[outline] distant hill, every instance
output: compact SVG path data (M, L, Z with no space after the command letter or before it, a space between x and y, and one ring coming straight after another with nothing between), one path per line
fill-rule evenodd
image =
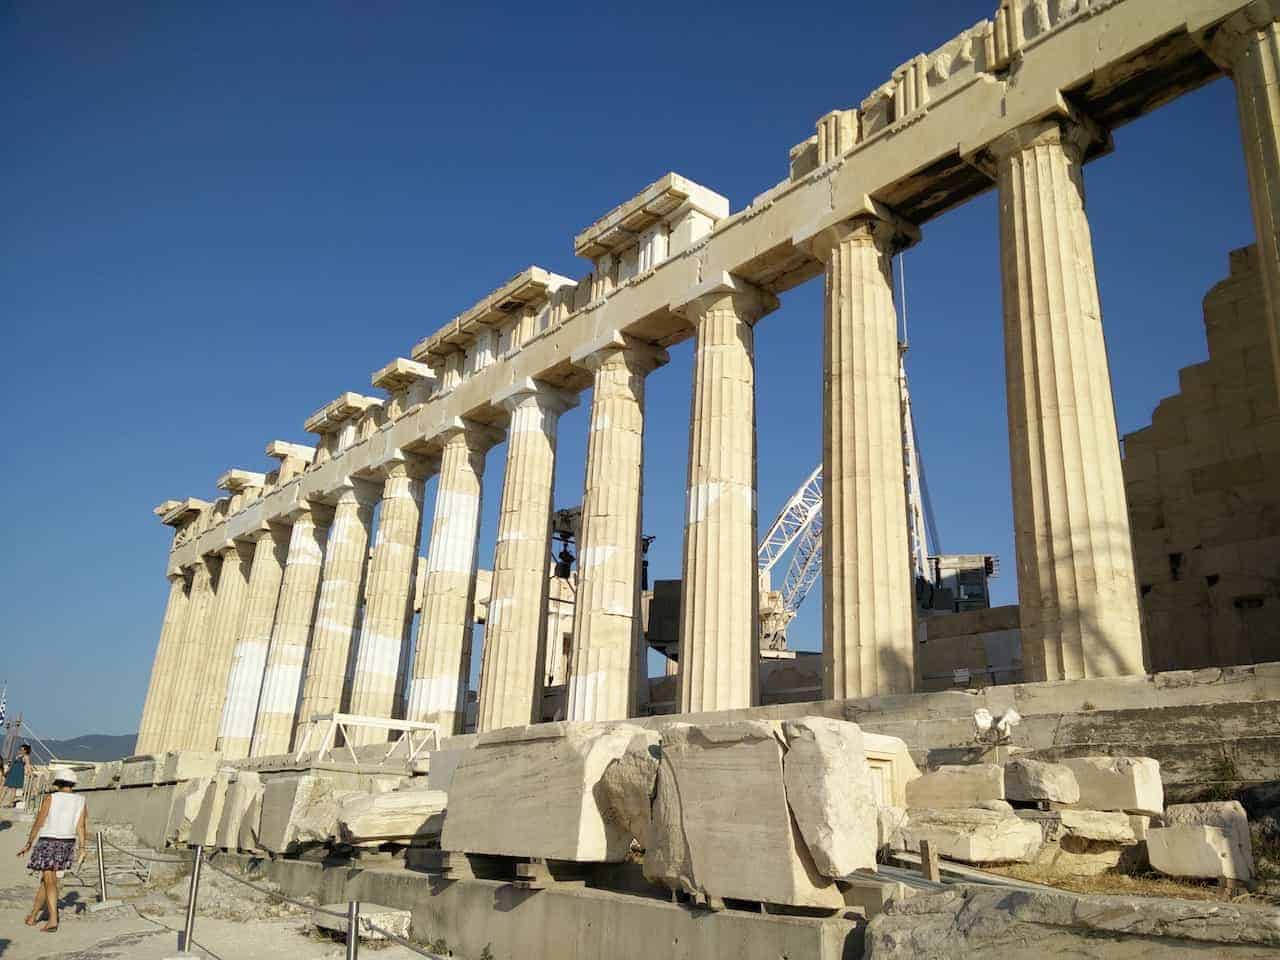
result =
M103 761L116 760L133 754L137 737L136 733L126 735L87 735L65 740L46 740L46 745L60 759L72 761ZM43 751L36 750L37 754L43 759Z

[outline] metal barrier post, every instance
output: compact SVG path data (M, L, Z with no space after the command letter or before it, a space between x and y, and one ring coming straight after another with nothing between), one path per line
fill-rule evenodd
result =
M194 953L192 946L196 907L203 854L203 845L196 845L189 888L189 893L182 941L180 945L180 952L185 955Z
M105 851L103 835L101 831L96 831L96 842L97 866L99 889L97 903L91 904L87 908L90 912L94 912L116 906L114 902L109 901L106 882L105 869Z
M348 903L347 916L347 937L346 960L358 960L359 922L359 902L351 899Z

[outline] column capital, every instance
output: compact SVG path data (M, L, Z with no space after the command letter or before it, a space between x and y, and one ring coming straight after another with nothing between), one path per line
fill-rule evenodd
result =
M574 350L570 358L572 363L594 372L605 363L612 359L620 360L634 373L644 375L669 362L669 355L664 349L615 330L607 333Z
M355 503L369 507L376 505L380 498L380 492L376 483L367 480L349 476L339 481L326 495L326 500L336 505L344 503Z
M543 382L526 378L494 393L494 401L511 413L518 407L532 403L545 411L560 414L577 405L578 399L575 394L557 388Z
M463 444L470 452L484 453L505 439L505 431L498 428L463 418L454 418L437 434L436 438L443 448L455 444Z
M670 308L673 312L684 315L695 325L717 306L728 301L740 319L752 326L761 318L779 307L779 300L775 295L727 272L722 271L707 278L687 291L681 300L672 302Z
M321 525L327 524L332 518L333 508L318 498L301 500L290 507L279 515L282 521L295 525L300 522L310 522Z
M921 239L918 227L884 210L884 214L862 214L825 228L807 241L810 251L826 264L830 261L832 253L838 245L847 241L871 243L884 255L891 256L917 243Z
M1037 146L1059 143L1079 160L1109 152L1113 146L1110 132L1063 102L1060 114L1020 126L998 137L984 148L998 160L1007 158Z
M1245 7L1218 24L1193 34L1196 41L1210 58L1225 71L1230 73L1235 71L1240 58L1248 48L1258 31L1280 20L1280 0L1255 0Z
M439 471L439 457L408 453L400 449L392 450L387 460L374 471L386 479L406 478L416 480L423 480Z
M271 522L263 521L257 526L238 535L235 539L254 544L268 537L281 538L281 530L287 530L287 525L281 527Z
M218 546L215 551L224 561L234 553L238 554L243 558L247 558L250 551L246 551L242 542L234 539L227 539Z

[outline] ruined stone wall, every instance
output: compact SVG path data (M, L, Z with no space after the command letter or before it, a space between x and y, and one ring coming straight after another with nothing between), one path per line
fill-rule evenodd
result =
M1148 668L1155 671L1280 660L1280 485L1280 421L1268 344L1267 317L1256 246L1231 253L1229 276L1212 289L1203 301L1209 360L1180 370L1180 391L1157 405L1150 426L1125 436L1123 468L1148 642ZM1160 336L1159 323L1152 323L1151 336Z

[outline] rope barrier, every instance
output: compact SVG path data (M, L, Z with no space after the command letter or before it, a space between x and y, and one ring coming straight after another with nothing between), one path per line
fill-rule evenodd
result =
M433 960L448 960L444 957L427 951L419 946L391 932L372 923L363 916L359 916L359 922L373 932L377 933L415 953Z
M250 881L226 871L206 858L205 864L224 876L248 887L258 893L284 901L306 910L320 913L341 919L346 919L346 914L316 906L297 900L279 892L265 889Z
M120 852L139 860L160 863L181 863L186 864L193 862L193 857L167 858L148 856L119 846L114 843L105 837L103 837L103 842L107 845Z

